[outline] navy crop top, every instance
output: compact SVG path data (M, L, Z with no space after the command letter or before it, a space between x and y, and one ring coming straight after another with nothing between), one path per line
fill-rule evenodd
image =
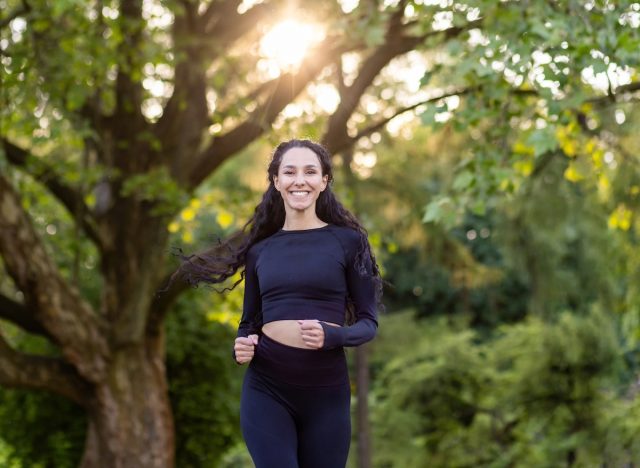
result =
M245 272L245 288L242 318L238 330L238 337L260 332L261 324L279 320L318 319L322 325L325 335L323 348L328 349L343 346L356 346L371 340L375 335L377 328L375 282L371 275L371 263L367 265L369 276L360 275L353 264L360 242L360 234L351 228L328 225L323 227L304 230L281 230L252 246L247 253ZM352 325L344 326L348 296L352 299L355 307L356 322ZM336 328L322 322L330 322L341 326Z

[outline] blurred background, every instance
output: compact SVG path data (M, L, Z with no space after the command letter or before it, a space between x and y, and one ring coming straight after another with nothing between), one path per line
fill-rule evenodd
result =
M323 142L334 156L335 193L365 224L386 282L378 339L349 353L353 398L353 438L349 468L476 467L631 467L640 465L640 76L640 3L631 1L365 0L0 0L0 466L9 468L97 466L156 467L252 467L238 428L239 393L244 369L232 361L231 350L242 302L243 284L228 292L177 285L158 295L177 266L176 251L191 254L216 248L217 242L241 230L267 186L266 169L273 148L283 139L308 138Z

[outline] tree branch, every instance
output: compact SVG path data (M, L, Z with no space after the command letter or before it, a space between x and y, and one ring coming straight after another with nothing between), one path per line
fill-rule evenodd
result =
M166 314L171 306L180 295L191 287L187 280L183 266L188 262L183 262L176 270L166 276L159 285L156 291L151 308L146 330L147 336L158 336L160 332ZM198 258L207 257L209 260L217 258L222 259L226 257L228 246L218 243L212 245L203 251L195 255L196 262ZM236 248L246 240L246 234L241 230L236 231L227 238Z
M165 106L161 117L155 126L155 132L162 144L163 149L166 153L170 153L170 145L184 145L184 141L177 142L176 139L186 140L182 136L185 131L188 135L188 139L199 139L204 124L207 118L205 67L203 60L203 50L208 46L204 41L204 36L197 12L197 3L186 0L182 0L181 4L183 9L181 13L176 12L172 30L173 41L177 62L175 67L173 92ZM213 1L211 8L218 3Z
M210 31L216 27L221 18L228 18L232 15L237 14L237 7L241 4L241 0L226 0L222 1L217 1L211 2L208 8L201 14L200 23L203 31Z
M79 376L73 368L59 359L24 354L13 350L0 333L0 385L11 387L45 390L51 391L67 398L82 406L87 408L91 389L89 384Z
M3 146L9 162L13 165L26 171L36 179L45 185L50 192L62 203L70 214L81 227L87 236L98 246L103 245L90 210L85 204L81 193L77 192L75 189L64 183L59 179L54 169L45 162L37 158L33 158L37 165L34 171L28 170L28 160L30 156L29 152L5 139L1 137L0 142Z
M150 313L147 320L146 331L147 336L158 336L164 323L164 319L169 309L180 295L189 289L190 285L185 281L172 281L174 275L173 273L166 276L162 281L160 286L154 296L150 309Z
M589 103L596 104L608 104L618 102L618 100L621 96L634 93L640 90L640 81L634 82L624 85L619 86L614 90L605 95L592 98L586 101Z
M349 138L347 132L347 122L358 105L363 94L384 67L394 58L411 50L422 41L422 38L412 37L391 37L364 61L357 77L351 85L343 87L338 108L330 117L325 134L322 139L323 144L328 148L330 152L336 152L335 147L340 146Z
M66 282L47 253L44 244L35 231L28 215L23 208L18 196L4 175L0 174L0 254L4 261L6 270L25 297L24 303L26 308L35 312L34 318L43 326L60 347L66 359L86 378L91 381L98 381L104 373L108 348L104 332L106 325L83 299L75 288Z
M335 60L335 56L342 54L345 50L344 46L333 44L333 39L328 39L311 52L306 60L301 64L297 73L287 73L282 75L269 95L248 117L245 121L225 134L215 138L209 146L196 158L189 171L188 185L192 188L197 186L201 182L224 161L268 130L276 118L285 106L294 100L311 81L316 78L321 71Z
M3 295L0 295L0 318L11 322L29 333L41 335L50 339L51 337L43 326L36 320L34 311L28 309L21 304Z
M204 26L204 34L208 39L212 39L218 45L228 46L254 28L265 17L272 16L276 13L276 9L268 3L262 3L252 7L251 9L242 14L237 12L237 6L233 8L221 9L216 22L208 24ZM222 3L225 4L239 4L238 0L233 0ZM213 2L210 8L213 8L216 2Z
M343 86L340 94L341 98L339 106L330 118L324 135L321 140L331 153L336 153L339 148L345 148L353 144L353 139L348 136L347 129L347 122L354 112L366 90L373 82L380 72L391 60L412 50L431 36L444 35L445 40L458 36L464 31L477 27L481 20L473 21L462 27L453 27L443 31L434 31L418 36L405 36L404 32L410 27L401 24L402 12L398 10L391 18L387 31L385 43L381 44L363 63L357 77L350 86Z
M229 0L221 2L212 2L207 10L199 18L194 5L185 5L185 14L176 18L173 29L174 42L177 57L182 57L178 62L175 69L174 90L165 107L162 116L155 127L155 133L162 143L163 152L168 158L171 174L180 182L189 177L181 158L175 157L176 151L186 154L198 154L203 131L209 123L208 109L206 99L206 70L209 65L222 52L227 50L238 39L254 28L259 21L266 16L271 8L266 4L256 5L244 14L238 14L237 9L240 2L236 0Z
M133 139L146 129L147 125L143 115L141 106L143 95L143 89L141 80L132 78L136 73L141 71L142 65L139 55L143 45L143 34L144 22L142 18L142 0L121 0L120 19L124 39L118 47L118 52L123 61L119 63L116 80L116 107L112 121L115 125L115 129L119 139L125 141Z
M436 96L409 106L404 107L397 110L390 116L380 120L361 130L353 137L349 137L347 140L343 141L341 146L337 146L332 150L335 152L339 152L348 149L360 139L370 135L375 132L380 130L392 120L400 115L414 110L421 106L430 104L452 96L462 96L477 90L479 87L473 87L471 88L466 88L450 92Z

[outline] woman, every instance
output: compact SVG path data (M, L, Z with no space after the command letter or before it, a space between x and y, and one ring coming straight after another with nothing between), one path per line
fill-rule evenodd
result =
M218 282L227 278L244 265L245 290L243 312L234 346L234 358L238 364L249 364L244 380L241 399L241 425L246 444L257 468L343 468L346 463L350 441L350 388L343 346L356 346L373 339L377 329L376 311L381 289L380 274L363 228L353 215L342 206L331 192L332 172L329 153L320 145L308 140L290 140L277 146L268 169L269 187L245 228L249 232L237 248L228 242L233 257L225 261L200 256L198 265L191 262L190 281Z

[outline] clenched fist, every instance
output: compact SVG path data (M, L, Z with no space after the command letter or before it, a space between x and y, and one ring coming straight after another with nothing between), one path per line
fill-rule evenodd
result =
M308 348L321 349L324 343L324 330L318 320L297 320L300 327L300 333L303 341Z
M236 361L240 364L244 364L250 362L254 355L255 346L258 344L258 334L253 334L246 337L239 337L235 339L234 349Z

